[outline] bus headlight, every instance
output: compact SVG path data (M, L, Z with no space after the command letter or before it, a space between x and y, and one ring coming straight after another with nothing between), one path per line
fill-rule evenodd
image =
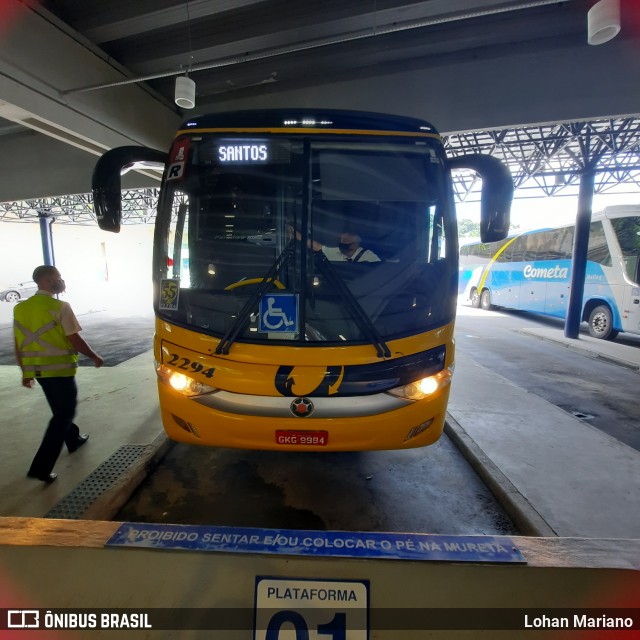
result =
M412 400L421 400L435 393L450 383L454 367L452 366L432 375L406 385L389 390L386 392L395 396Z
M217 389L202 383L182 373L173 371L165 365L156 363L156 371L159 379L168 384L175 390L186 396L193 396L202 395L216 391Z

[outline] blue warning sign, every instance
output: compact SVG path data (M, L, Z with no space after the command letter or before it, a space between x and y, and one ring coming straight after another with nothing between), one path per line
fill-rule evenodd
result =
M106 546L128 546L163 549L177 549L220 552L259 553L324 557L348 557L359 558L461 562L524 563L523 557L511 538L502 536L454 536L412 533L347 532L200 526L132 523L123 523L109 540Z

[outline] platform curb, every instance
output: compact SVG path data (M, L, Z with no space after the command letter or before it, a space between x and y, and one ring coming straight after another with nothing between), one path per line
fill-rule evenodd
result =
M113 485L96 498L82 514L81 519L86 520L112 520L120 509L124 506L134 492L172 448L175 443L167 438L164 433L160 433L147 447L144 452Z
M484 452L458 422L447 411L444 432L467 460L515 524L522 535L538 537L557 537L557 533L553 529Z
M531 336L550 343L567 348L575 353L579 353L588 357L601 360L633 371L640 372L640 366L634 363L617 356L602 353L590 347L583 344L579 344L579 339L573 339L573 342L569 343L557 338L550 336L541 335L535 332L521 329L516 331L523 335Z

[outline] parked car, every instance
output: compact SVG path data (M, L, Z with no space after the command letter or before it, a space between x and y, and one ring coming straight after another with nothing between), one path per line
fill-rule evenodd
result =
M0 292L0 301L16 302L22 299L27 298L35 294L38 288L34 281L29 280L29 281L24 282L11 286Z

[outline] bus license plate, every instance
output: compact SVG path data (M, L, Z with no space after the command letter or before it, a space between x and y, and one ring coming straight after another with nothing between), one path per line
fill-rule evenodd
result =
M283 445L298 445L321 446L326 446L328 443L328 431L278 430L275 433L276 444Z

